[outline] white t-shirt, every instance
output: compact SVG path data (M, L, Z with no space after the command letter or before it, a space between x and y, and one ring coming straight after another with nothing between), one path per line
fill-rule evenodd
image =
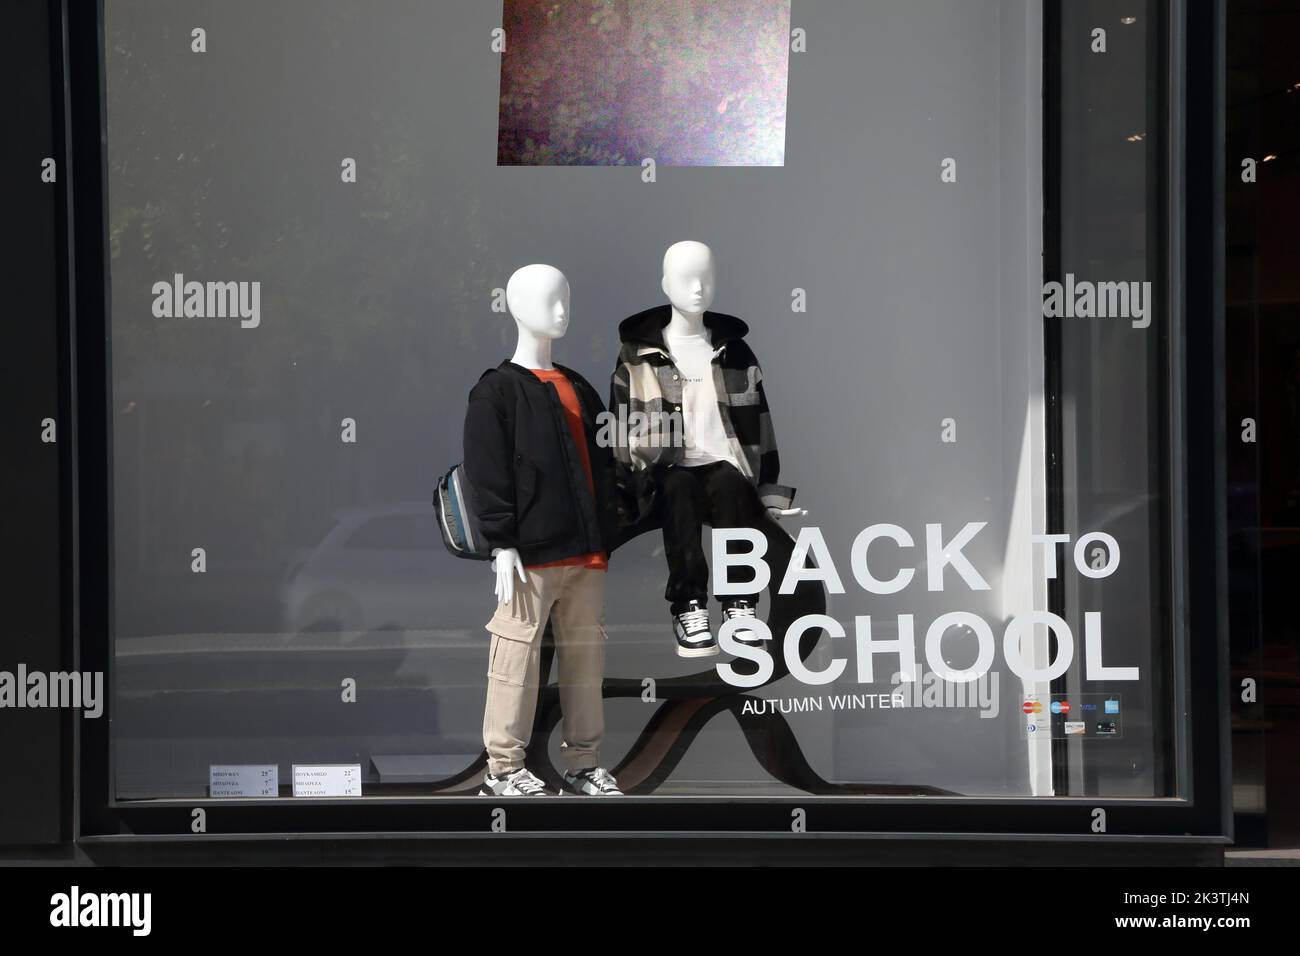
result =
M682 414L686 444L682 464L688 468L727 460L738 467L721 418L713 375L713 349L707 332L702 335L677 336L665 334L665 341L672 359L682 377Z

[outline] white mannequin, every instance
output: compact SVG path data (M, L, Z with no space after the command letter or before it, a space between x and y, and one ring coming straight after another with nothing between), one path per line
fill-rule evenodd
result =
M681 241L670 246L664 256L661 288L671 303L671 317L665 331L668 336L705 336L704 314L712 304L715 288L715 270L713 254L708 245L695 241ZM808 514L801 508L781 509L769 507L767 513L778 521L782 517Z
M569 323L570 289L566 277L557 269L549 265L533 264L518 269L509 279L506 290L507 307L517 325L518 343L511 362L529 369L552 370L552 342L565 335ZM495 575L495 595L499 604L509 603L513 597L515 577L522 583L527 580L520 554L516 549L499 549L494 552L492 564Z
M662 287L672 306L672 314L666 333L673 336L705 336L703 317L713 301L715 285L714 259L711 249L703 243L692 241L682 241L671 246L664 255Z

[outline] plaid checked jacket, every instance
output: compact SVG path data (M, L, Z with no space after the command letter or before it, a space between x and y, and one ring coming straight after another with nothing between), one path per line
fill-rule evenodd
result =
M657 511L658 477L666 467L681 462L684 451L681 428L682 378L670 356L662 333L671 316L671 306L663 305L626 318L619 326L621 345L618 363L612 375L609 411L625 425L614 432L615 471L622 542L661 525ZM779 484L779 456L759 363L744 338L749 328L741 319L726 314L706 312L703 318L714 348L713 377L722 422L739 469L754 485L765 507L790 508L796 489Z

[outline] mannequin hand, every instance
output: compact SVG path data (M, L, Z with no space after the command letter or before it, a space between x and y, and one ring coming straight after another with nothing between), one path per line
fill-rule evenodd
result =
M807 510L799 508L781 509L773 507L769 507L766 509L769 516L778 521L784 517L803 516L807 515Z
M495 575L495 595L499 604L506 604L512 602L514 591L514 579L517 574L520 583L526 583L527 579L519 552L514 549L500 549L494 553L492 564Z

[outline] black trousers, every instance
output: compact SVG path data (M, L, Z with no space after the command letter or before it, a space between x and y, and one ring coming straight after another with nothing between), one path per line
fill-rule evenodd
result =
M694 467L675 466L668 468L660 480L659 492L663 535L669 574L665 597L672 605L672 613L681 612L691 600L707 603L709 588L709 568L701 540L703 525L708 524L715 528L758 527L765 517L765 509L753 485L730 462L718 462ZM758 594L725 596L727 601L745 597L756 603Z

